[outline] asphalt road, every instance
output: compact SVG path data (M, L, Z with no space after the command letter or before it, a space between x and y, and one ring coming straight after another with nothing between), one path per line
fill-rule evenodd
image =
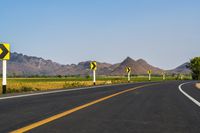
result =
M103 87L92 88L88 89L40 95L8 99L0 99L0 133L15 131L18 129L25 129L30 128L26 132L41 133L120 133L200 133L200 107L196 104L179 90L179 85L185 82L183 81L167 81L169 82L151 83L142 83L126 84ZM198 101L200 101L200 91L195 86L195 81L181 86L181 89L186 93ZM18 130L18 132L22 132L24 130Z

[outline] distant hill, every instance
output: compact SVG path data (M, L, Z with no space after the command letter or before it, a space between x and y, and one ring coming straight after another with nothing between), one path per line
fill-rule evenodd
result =
M8 75L11 76L35 76L33 75L45 76L68 75L91 75L92 73L90 69L89 70L90 62L92 61L79 62L81 63L75 64L65 65L54 62L50 60L46 60L42 58L39 57L29 56L21 54L14 52L16 53L11 53L11 60L8 61ZM148 64L144 59L134 60L128 56L125 60L120 63L113 64L97 62L98 67L97 71L98 75L125 75L125 67L130 66L132 69L132 73L137 75L142 74L142 75L147 73L147 70L151 69L152 70L154 74L161 74L161 72L165 70L158 68ZM170 70L170 73L177 72L184 72L189 70L184 67L185 66L181 66L173 70ZM2 64L0 64L1 69L2 68Z
M191 71L187 66L190 64L187 62L183 64L174 69L168 71L168 73L173 74L173 73L176 74L182 73L183 74L190 74L191 72Z
M125 75L126 73L125 74L125 69L127 66L131 67L132 73L137 75L142 74L147 74L148 69L149 70L152 70L154 74L161 74L161 73L163 70L159 68L153 66L147 63L145 60L142 59L136 60L131 59L133 58L127 57L123 62L118 64L118 66L114 69L113 70L111 73L111 75Z

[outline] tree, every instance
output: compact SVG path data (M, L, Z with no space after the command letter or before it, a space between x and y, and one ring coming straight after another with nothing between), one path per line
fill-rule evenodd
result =
M62 78L62 75L57 75L58 78Z
M90 78L90 75L86 75L85 78L88 79Z
M188 67L191 69L192 73L192 78L195 80L200 80L200 57L196 57L192 59L191 59Z

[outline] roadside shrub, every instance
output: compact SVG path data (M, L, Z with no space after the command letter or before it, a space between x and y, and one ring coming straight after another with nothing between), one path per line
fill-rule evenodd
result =
M20 89L11 88L7 88L7 93L19 93L20 91Z
M192 73L192 78L195 80L200 80L200 57L196 57L192 59L191 59L188 67L191 69Z
M21 89L22 92L25 92L34 91L34 89L30 87L24 87L24 85Z
M79 82L65 82L63 86L63 88L68 88L77 87L81 87L85 85Z

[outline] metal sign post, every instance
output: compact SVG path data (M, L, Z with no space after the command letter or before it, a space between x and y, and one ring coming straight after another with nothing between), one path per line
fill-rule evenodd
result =
M2 71L3 69L2 76L2 93L5 94L7 89L6 90L7 86L7 60L11 59L10 58L10 45L5 43L0 43L0 58L2 61L2 68L3 66Z
M149 74L149 81L151 81L151 74Z
M2 66L3 64L3 69L2 82L2 93L5 94L6 93L7 83L7 61L5 60L3 60Z
M97 63L94 61L90 63L90 69L93 70L93 85L96 85L96 77Z
M149 70L147 72L149 76L149 81L151 81L151 76L152 72L153 71Z
M127 67L126 70L126 71L128 74L128 82L130 82L131 77L130 79L131 73L131 67Z
M93 85L96 85L96 70L93 70Z
M162 73L163 77L163 80L166 80L166 76L165 72Z
M130 71L128 74L128 82L130 82Z

